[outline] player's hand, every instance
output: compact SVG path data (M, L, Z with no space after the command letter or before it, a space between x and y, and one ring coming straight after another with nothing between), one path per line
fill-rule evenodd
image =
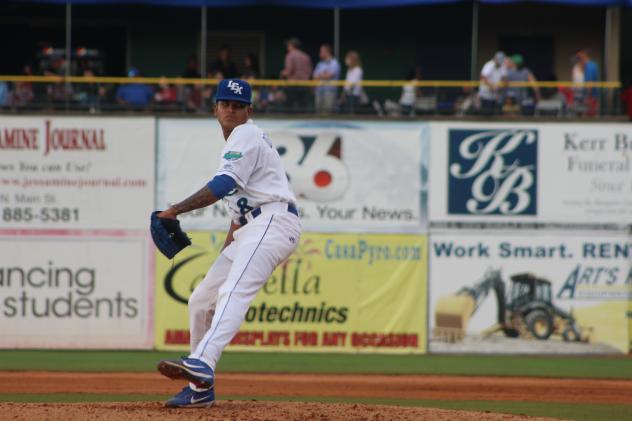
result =
M176 211L172 208L170 208L166 210L161 212L157 215L159 218L174 219L175 219L177 220L177 216Z

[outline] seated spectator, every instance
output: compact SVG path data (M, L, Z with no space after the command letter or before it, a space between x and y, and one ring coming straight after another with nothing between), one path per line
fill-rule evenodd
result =
M244 58L244 70L242 73L242 79L255 79L259 77L259 62L257 57L254 53L250 52Z
M11 95L9 88L9 84L8 83L4 81L0 81L0 108L6 107L10 105L10 101Z
M151 87L143 83L128 83L130 84L121 85L117 92L117 102L122 105L133 108L145 108L150 105L153 95L153 91ZM133 78L140 76L139 71L135 68L131 68L128 73L128 77Z
M48 66L43 69L43 75L45 76L58 78L59 82L47 85L46 86L46 93L49 103L55 106L60 106L65 103L67 96L72 94L70 84L63 83L63 76L65 75L67 63L64 57L60 56L54 56L51 60Z
M505 54L501 51L498 51L491 60L485 63L481 71L480 78L480 83L478 96L480 101L481 111L484 114L496 114L500 109L502 102L502 84L506 78Z
M163 108L169 108L173 109L176 105L178 100L178 93L176 87L167 83L166 79L163 75L159 84L158 90L154 94L154 101Z
M12 101L13 106L20 107L24 107L28 105L33 101L34 97L34 91L32 82L16 82L15 84L11 103ZM32 76L33 72L30 65L24 65L23 72L24 76Z
M626 112L630 121L632 121L632 86L628 85L627 84L627 88L624 89L621 96L622 102L623 102L625 106Z
M105 88L96 83L83 83L79 84L76 84L72 98L81 106L88 107L91 112L95 112L105 96ZM95 77L94 73L89 67L85 67L82 72L82 76L88 78Z
M185 69L182 74L182 78L200 78L201 76L199 70L199 65L197 57L198 56L192 55L188 58Z

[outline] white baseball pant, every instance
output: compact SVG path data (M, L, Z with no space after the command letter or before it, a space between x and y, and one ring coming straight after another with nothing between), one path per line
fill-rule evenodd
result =
M287 211L287 204L275 203L262 206L262 213L234 232L234 242L222 251L202 281L195 289L189 299L189 316L190 322L191 358L197 358L207 363L214 371L223 350L239 330L249 306L277 266L288 258L298 245L301 230L299 217Z

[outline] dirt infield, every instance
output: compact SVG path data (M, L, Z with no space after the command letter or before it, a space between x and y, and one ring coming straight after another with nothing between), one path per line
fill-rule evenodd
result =
M619 380L563 379L403 375L399 376L367 375L276 374L219 373L216 381L218 397L217 406L202 417L213 419L380 419L482 419L486 420L527 419L520 416L420 408L407 408L386 406L321 403L232 401L222 400L222 396L241 397L291 398L295 400L323 397L338 398L437 400L480 400L487 401L615 403L632 404L632 381ZM65 393L170 395L178 391L185 383L171 381L155 373L79 373L57 372L0 372L0 393L25 394L38 394ZM81 404L0 404L1 412L11 419L61 419L68 420L88 417L103 420L129 418L133 419L158 416L162 419L199 419L202 414L162 408L161 403L138 403Z
M181 421L196 420L246 420L251 421L302 420L398 420L433 420L445 421L457 419L462 420L550 420L545 418L474 412L378 405L305 403L299 402L260 402L238 401L220 401L213 408L201 409L168 409L157 403L138 402L118 403L72 404L28 404L0 403L0 409L5 419L29 421L36 420L65 421L79 419L112 421L124 420L153 419Z
M404 375L397 376L379 375L276 374L219 373L216 380L218 396L271 397L337 397L444 400L498 400L551 402L632 403L632 381L619 380L526 378ZM0 393L41 393L160 394L168 395L178 391L185 383L168 380L157 373L92 373L44 372L0 372Z

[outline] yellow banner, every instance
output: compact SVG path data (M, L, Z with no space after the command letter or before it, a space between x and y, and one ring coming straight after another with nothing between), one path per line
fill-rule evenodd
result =
M416 235L307 234L302 235L300 246L289 260L277 268L249 308L245 322L228 348L234 350L331 352L422 353L426 351L427 277L427 236ZM163 350L187 350L189 342L187 309L186 302L195 286L200 282L218 254L224 239L224 233L204 233L190 233L194 245L179 254L173 263L161 256L157 256L156 297L156 348Z

